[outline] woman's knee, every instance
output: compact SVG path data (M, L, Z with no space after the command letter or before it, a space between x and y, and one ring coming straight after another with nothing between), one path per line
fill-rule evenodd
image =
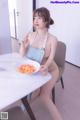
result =
M50 72L54 78L55 75L57 75L58 77L59 73L59 69L56 63L54 61L51 67L50 65L49 73Z
M52 79L55 83L58 79L59 77L59 68L57 66L54 70L50 71L52 78Z
M51 98L52 97L47 94L42 94L44 93L40 94L40 99L45 102L46 102L51 99Z

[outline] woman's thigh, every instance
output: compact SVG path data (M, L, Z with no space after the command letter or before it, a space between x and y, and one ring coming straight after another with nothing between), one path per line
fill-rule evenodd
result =
M31 98L34 99L40 95L40 88L36 90L32 93L32 94Z
M52 96L51 95L53 87L55 84L55 82L53 78L50 80L44 85L40 88L40 95Z
M58 79L59 74L59 70L57 66L55 66L54 69L52 69L49 71L52 77L51 78L46 84L41 87L40 94L44 94L50 96L52 92L52 90L56 83Z

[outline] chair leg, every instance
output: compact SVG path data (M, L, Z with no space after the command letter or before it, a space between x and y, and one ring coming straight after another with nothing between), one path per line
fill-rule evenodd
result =
M54 104L55 102L55 86L52 90L52 100Z
M21 99L24 106L25 106L26 110L28 113L31 119L32 120L36 120L36 119L32 110L27 99L27 96L25 96L25 97Z
M64 84L62 76L61 75L61 80L60 78L62 87L64 90Z

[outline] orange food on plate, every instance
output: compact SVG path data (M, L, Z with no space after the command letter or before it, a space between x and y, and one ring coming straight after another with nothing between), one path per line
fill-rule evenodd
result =
M26 64L22 64L19 68L18 66L18 70L19 72L29 74L35 72L36 68L32 65Z

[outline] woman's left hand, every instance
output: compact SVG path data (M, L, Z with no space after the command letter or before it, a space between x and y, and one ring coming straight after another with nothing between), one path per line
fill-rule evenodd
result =
M47 66L45 65L41 65L40 70L41 71L45 71L47 68Z
M40 69L41 73L43 71L47 71L48 69L49 68L45 65L41 65Z
M39 71L44 75L46 75L48 72L48 67L45 65L41 65L41 67Z

